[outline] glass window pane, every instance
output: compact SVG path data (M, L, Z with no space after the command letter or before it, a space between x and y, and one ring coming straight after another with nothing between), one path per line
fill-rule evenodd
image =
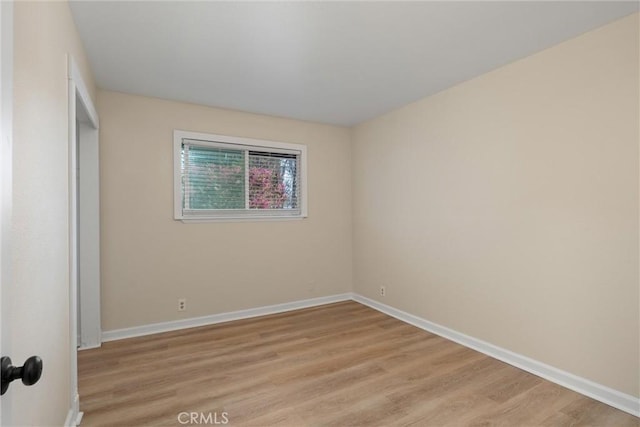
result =
M245 164L243 151L217 148L189 146L187 150L183 150L183 155L187 154L188 158L183 159L183 168L187 168L184 185L185 189L185 207L192 209L245 209Z
M269 153L251 151L249 155L249 208L254 209L298 209L298 183L297 156L290 154Z

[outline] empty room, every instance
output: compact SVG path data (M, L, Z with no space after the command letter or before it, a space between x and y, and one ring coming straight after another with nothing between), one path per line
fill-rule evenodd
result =
M1 63L0 239L2 391L1 426L613 426L640 426L640 17L638 1L4 1L0 2Z

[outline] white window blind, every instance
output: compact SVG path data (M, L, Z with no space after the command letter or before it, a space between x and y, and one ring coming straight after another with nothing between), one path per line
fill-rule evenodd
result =
M303 177L305 146L217 135L205 135L176 131L174 137L175 161L180 165L175 165L176 171L176 219L205 219L263 217L306 217L303 201L304 183Z

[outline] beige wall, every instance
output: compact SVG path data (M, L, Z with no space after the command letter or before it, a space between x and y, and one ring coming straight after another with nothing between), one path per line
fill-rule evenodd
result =
M97 108L100 117L102 296L103 330L111 330L281 303L350 291L352 278L351 217L350 133L348 129L104 91L99 91ZM247 137L303 144L308 146L309 218L302 220L252 222L182 223L173 219L173 129ZM187 297L187 312L177 312L178 297Z
M639 119L638 18L636 14L474 79L356 127L353 132L354 291L429 320L635 396L640 396L638 237ZM387 285L387 298L377 297L380 285Z
M94 83L67 2L16 2L14 12L14 112L13 168L12 286L9 290L11 298L12 343L11 356L15 364L20 364L28 357L37 353L44 361L43 377L35 387L13 385L9 391L13 404L13 425L63 425L70 407L69 266L69 222L67 53L71 53L77 62L90 92L95 95Z

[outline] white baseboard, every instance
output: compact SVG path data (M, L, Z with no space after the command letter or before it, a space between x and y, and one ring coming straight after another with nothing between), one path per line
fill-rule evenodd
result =
M388 315L427 331L435 334L480 352L567 388L587 396L640 418L640 399L551 366L486 342L458 332L376 301L354 293L352 299Z
M79 396L80 395L76 394L74 400L71 405L71 407L68 412L64 425L66 427L74 427L79 426L82 418L83 413L79 411L80 401Z
M88 350L92 349L99 348L101 347L101 343L94 345L83 345L79 347L78 346L78 351Z
M104 342L159 333L232 321L267 315L274 314L348 300L352 299L352 293L340 294L297 301L231 312L217 314L194 318L184 319L141 326L108 331L102 332L102 341Z

